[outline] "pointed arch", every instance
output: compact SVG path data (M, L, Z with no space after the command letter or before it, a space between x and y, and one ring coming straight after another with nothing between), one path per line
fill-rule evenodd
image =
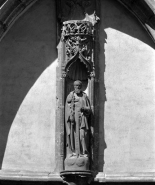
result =
M26 0L28 1L20 0L0 0L0 41L2 40L5 35L11 27L21 15L27 11L32 5L38 1L39 0Z
M155 43L155 2L154 2L150 0L116 0L120 3L126 8L139 20L142 25L146 30L153 40ZM26 0L28 1L20 0L13 0L15 1L9 0L0 0L0 42L4 36L11 27L20 16L26 11L35 3L39 0Z

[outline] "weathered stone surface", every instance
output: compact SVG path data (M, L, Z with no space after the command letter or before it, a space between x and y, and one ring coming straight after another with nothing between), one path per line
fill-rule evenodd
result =
M154 62L155 54L153 48L153 44L146 32L135 18L131 15L115 0L101 0L100 35L100 52L97 48L97 53L100 59L96 75L99 77L95 79L95 97L97 100L94 108L100 111L100 115L95 117L97 121L96 130L100 132L95 132L95 145L99 147L99 153L96 149L93 154L100 162L95 164L100 170L105 172L99 174L95 179L102 181L137 180L154 180L154 166L155 162L154 133L154 79L155 75L154 66ZM19 172L21 179L30 179L30 174L26 176L21 170L40 171L53 171L57 162L55 155L55 133L61 138L65 137L61 131L55 132L55 121L56 69L57 64L56 57L56 42L55 17L49 17L55 14L54 1L45 0L47 1L40 1L25 14L21 17L7 34L0 44L0 61L1 65L0 82L1 87L0 98L0 117L0 160L2 161L9 130L10 129L6 151L4 156L3 169L15 169ZM59 148L63 149L64 143L60 142ZM63 160L64 154L62 151L61 158ZM54 178L51 173L50 179ZM106 89L106 99L105 96L105 87ZM96 96L99 92L99 98ZM15 179L17 176L12 175ZM48 176L45 175L48 181Z
M2 69L0 80L1 90L0 99L2 105L0 109L2 115L0 119L2 129L0 129L1 145L1 158L5 148L5 144L7 140L6 150L4 155L2 169L38 171L54 171L55 165L55 127L56 81L56 68L57 64L56 55L56 29L55 25L56 20L55 13L55 2L50 0L45 0L37 3L26 12L14 25L0 44L1 69Z
M153 172L154 170L155 157L154 138L154 129L155 125L154 118L155 117L154 112L155 107L154 102L155 96L154 92L155 84L155 71L154 65L155 53L151 39L147 35L146 33L132 16L128 16L125 10L113 0L108 0L104 1L101 1L101 6L102 10L101 14L100 37L100 107L100 146L99 150L100 166L100 170L104 170L104 174L114 173L112 174L123 172ZM105 82L106 94L106 101L104 107L102 96L104 89L104 84ZM105 73L101 70L105 67Z
M81 171L88 170L89 170L89 165L90 165L88 157L78 157L78 159L75 155L75 157L67 158L65 160L65 170L76 171L83 170Z

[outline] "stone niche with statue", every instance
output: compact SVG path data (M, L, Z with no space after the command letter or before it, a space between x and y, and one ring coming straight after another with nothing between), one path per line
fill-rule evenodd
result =
M90 179L93 175L91 170L93 155L93 138L94 110L94 83L95 75L94 52L94 23L87 20L72 20L63 22L63 25L61 37L61 42L58 48L59 60L59 73L61 74L60 79L58 83L59 87L59 96L62 96L59 99L59 105L61 105L59 111L60 124L61 133L63 133L60 137L62 147L60 151L62 170L61 175L64 179L68 178L71 179L76 176L76 179L81 177L81 175L86 178L81 179ZM94 21L96 15L94 13Z
M94 66L92 60L92 44L93 28L91 23L87 21L68 21L64 23L62 35L65 42L66 64L64 70L66 85L66 96L67 96L65 104L65 113L66 147L65 170L72 170L76 171L81 170L89 170L90 162L90 145L91 147L90 140L91 130L92 124L91 119L93 112L91 109L90 101L87 94L89 93L88 86L92 84L94 76L94 69L93 71Z
M58 145L57 149L59 165L60 176L64 179L63 180L69 184L85 184L93 178L94 171L95 155L96 155L94 141L94 135L95 113L94 109L95 75L95 33L95 25L99 19L94 12L91 16L85 13L85 18L82 20L76 20L72 19L68 21L63 21L61 25L61 38L58 47L58 57L57 80L57 125L56 129ZM78 4L74 3L75 7Z

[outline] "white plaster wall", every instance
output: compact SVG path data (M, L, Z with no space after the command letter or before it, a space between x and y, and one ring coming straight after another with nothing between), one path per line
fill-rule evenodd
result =
M6 146L2 166L3 170L31 171L42 172L53 172L55 168L55 115L56 97L56 68L57 64L56 41L56 25L55 0L45 0L43 1L39 1L30 8L25 14L21 16L9 31L0 44L1 68L1 77L0 84L3 90L1 90L1 101L6 109L2 108L0 113L4 115L1 119L0 127L3 128L3 125L7 125L4 129L4 133L1 133L1 137L4 138L4 142L6 142ZM5 141L7 133L9 139Z
M135 18L114 0L106 0L101 2L102 11L101 12L100 35L100 68L104 69L100 71L100 97L101 101L100 106L100 151L99 155L100 161L104 160L104 164L100 162L100 170L105 172L106 174L111 173L116 174L122 172L155 172L155 52L153 48L153 44L147 33L139 23L135 19ZM106 94L105 110L104 107L104 101L103 99L104 87L105 82ZM102 149L106 146L105 150Z
M40 76L35 83L31 88L24 99L16 115L11 127L9 135L6 149L4 157L2 169L7 169L30 171L36 171L49 172L54 171L55 167L55 108L56 104L55 100L56 92L56 72L57 60L55 60Z

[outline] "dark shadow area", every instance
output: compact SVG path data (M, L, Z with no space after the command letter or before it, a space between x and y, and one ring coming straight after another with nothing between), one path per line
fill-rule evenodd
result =
M5 2L7 0L0 0L0 6L2 6Z
M153 12L154 8L154 4L153 1L151 2L148 0L134 1L118 0L120 2L131 11L145 24L145 23L149 25L152 29L155 29L155 21L154 10Z
M102 24L102 28L106 29L107 28L112 28L117 30L128 35L137 39L145 43L150 46L150 47L155 48L155 44L149 35L149 33L143 27L143 26L133 14L120 3L118 1L112 0L108 0L110 1L105 0L103 4L105 5L103 6L102 7L102 16L106 18L104 22L104 24ZM113 14L116 10L120 12L119 15L117 14L116 18ZM139 28L143 34L139 34L139 33L136 28L136 27L140 27ZM124 21L125 18L128 22L128 26ZM110 20L113 16L113 20L111 22ZM135 27L130 25L130 21L131 23L131 25L134 25L135 23ZM109 10L109 6L111 7ZM125 25L127 26L124 26Z
M34 5L16 22L3 39L0 44L0 84L1 88L0 93L0 154L0 167L2 167L2 164L8 136L10 128L19 108L21 104L28 92L32 87L39 77L48 66L57 58L56 47L56 30L55 5L54 1L47 0L43 1L39 1Z
M98 78L100 83L98 84L99 86L99 92L98 96L99 96L97 101L99 102L99 119L103 121L99 124L99 146L98 155L99 153L98 160L98 170L99 172L103 172L103 167L105 162L104 159L104 151L107 147L107 145L105 139L104 121L105 113L105 103L107 100L106 95L105 78L104 74L105 72L106 67L105 60L105 49L104 47L106 42L107 36L106 32L103 29L102 34L102 41L100 41L100 36L99 39L100 46L97 46L100 48L100 52L104 53L103 57L102 55L102 60L101 62L99 58L98 60L100 61L98 68L97 66L98 71L97 74L98 74ZM101 43L103 47L101 51ZM98 25L99 27L102 25ZM97 50L98 52L98 49Z

